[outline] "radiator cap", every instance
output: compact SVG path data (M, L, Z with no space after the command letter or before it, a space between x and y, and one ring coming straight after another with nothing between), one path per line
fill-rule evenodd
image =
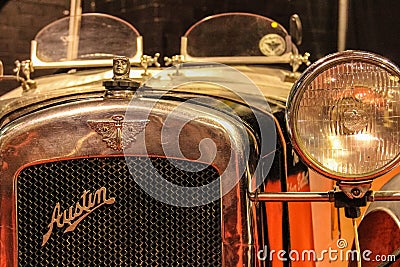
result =
M109 90L135 90L139 88L140 84L140 83L135 81L129 80L107 80L109 81L104 81L103 84L104 87Z

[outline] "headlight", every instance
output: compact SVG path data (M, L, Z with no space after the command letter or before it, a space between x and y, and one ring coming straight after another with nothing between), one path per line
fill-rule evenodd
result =
M286 116L289 130L294 147L305 162L316 171L330 178L338 180L357 181L372 179L392 169L399 162L400 142L400 69L386 59L374 54L358 51L347 51L328 56L318 61L308 68L299 79L294 86L288 100Z

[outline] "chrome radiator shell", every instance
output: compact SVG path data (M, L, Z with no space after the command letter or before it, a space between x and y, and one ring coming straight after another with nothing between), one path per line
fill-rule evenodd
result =
M22 116L3 127L0 140L1 162L0 202L2 211L0 220L3 227L1 232L2 254L6 256L7 266L25 265L18 262L18 219L17 208L18 176L27 167L48 162L93 158L107 158L129 156L148 156L156 158L176 158L196 162L206 151L199 151L200 140L207 139L213 140L217 152L211 164L221 175L221 192L228 191L221 197L221 228L222 266L233 266L254 265L257 247L262 246L258 243L255 204L248 201L247 192L249 178L247 171L243 174L237 170L246 168L246 160L244 152L245 140L251 144L253 151L258 151L256 138L244 125L239 123L230 115L212 108L191 104L185 107L184 112L175 112L170 116L180 102L175 100L155 100L147 97L137 101L135 106L130 105L128 99L107 99L97 98L65 103L48 107ZM129 154L109 147L102 137L87 125L90 120L110 120L115 116L123 116L129 114L148 114L148 123L144 132L137 135L134 143L129 146ZM165 155L160 137L167 117L171 124L182 128L179 136L180 150L179 154L171 154ZM52 209L43 215L50 221ZM187 116L194 113L198 114L197 120ZM232 188L226 189L233 183L231 179L237 181ZM63 200L54 198L55 202Z

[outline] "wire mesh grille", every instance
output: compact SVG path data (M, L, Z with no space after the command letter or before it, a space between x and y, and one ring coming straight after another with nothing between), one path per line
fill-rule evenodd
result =
M31 166L23 170L17 178L18 266L220 266L222 254L221 227L221 206L220 199L203 206L190 208L172 206L158 201L146 194L133 180L148 177L156 168L165 179L182 186L198 186L206 184L219 177L217 171L211 166L206 167L200 163L185 161L179 163L186 171L175 167L166 159L160 158L148 159L139 157L123 158L125 157L79 159L54 162ZM72 216L76 210L76 206L85 190L92 193L102 187L107 188L107 198L115 197L115 203L111 205L103 205L86 216L73 231L64 232L69 223L57 227L57 223L52 223L56 202L60 203L60 212L67 210L67 218L71 206ZM42 246L43 237L50 229L51 224L53 228L46 243ZM159 193L171 194L175 192L164 192L161 188ZM128 167L135 171L130 173ZM200 195L195 197L209 197Z

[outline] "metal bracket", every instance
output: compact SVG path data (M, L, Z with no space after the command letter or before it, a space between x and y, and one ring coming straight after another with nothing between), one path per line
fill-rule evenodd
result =
M13 70L16 75L17 79L21 82L21 85L24 91L28 91L32 89L36 89L37 85L36 81L32 80L30 75L34 70L31 60L25 60L21 62L17 59L15 62L16 67ZM25 77L21 77L21 73L23 76Z
M296 54L292 54L290 58L290 64L292 67L292 71L294 74L303 63L307 66L308 66L312 63L309 61L310 53L306 52L304 55Z
M371 189L372 180L368 180L370 181L356 182L339 182L338 185L339 189L345 193L348 198L352 199L363 198L368 191L369 193L370 187Z
M168 57L164 57L165 65L165 66L169 66L170 65L175 66L179 64L184 63L185 59L184 61L184 56L182 55L175 55L170 58Z
M172 75L178 76L179 74L180 64L184 63L185 61L185 57L182 55L175 55L170 58L168 57L164 57L165 66L169 66L171 65L175 67L176 68L176 72Z
M153 66L159 67L161 66L158 60L160 56L160 53L156 53L153 57L146 55L142 55L141 58L140 65L143 67L144 71L142 74L143 77L149 78L151 75L148 71L148 67Z

